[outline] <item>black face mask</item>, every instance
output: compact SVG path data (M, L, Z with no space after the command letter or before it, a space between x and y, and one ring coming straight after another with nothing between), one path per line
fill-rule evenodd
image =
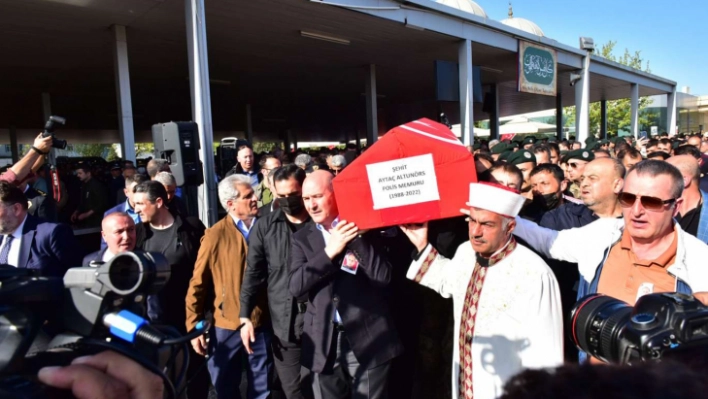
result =
M279 198L275 199L278 206L284 212L289 215L297 215L301 213L304 207L302 196L288 196L290 197Z
M534 197L535 201L542 207L546 210L550 210L554 209L559 206L560 200L560 194L556 193L550 193L552 194L536 195Z

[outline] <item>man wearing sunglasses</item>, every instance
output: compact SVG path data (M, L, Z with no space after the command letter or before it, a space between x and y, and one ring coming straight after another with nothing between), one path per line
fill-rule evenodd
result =
M542 228L528 221L517 218L517 227L514 233L539 252L554 259L578 263L580 275L578 298L593 293L602 293L619 299L633 305L640 296L656 292L679 292L693 294L705 303L708 289L708 269L704 266L708 255L708 246L686 232L674 220L682 203L683 177L675 167L663 161L647 160L638 164L627 175L619 201L622 207L623 219L603 218L584 227L561 231Z

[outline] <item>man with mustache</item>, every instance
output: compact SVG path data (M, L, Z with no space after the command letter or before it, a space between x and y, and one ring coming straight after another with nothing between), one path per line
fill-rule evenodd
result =
M544 261L528 249L517 243L512 234L517 223L514 219L526 200L516 190L494 183L471 183L468 209L460 210L468 215L469 243L462 243L453 258L445 259L428 241L428 224L400 226L419 252L407 272L408 278L436 291L444 297L452 297L455 320L455 339L453 361L453 398L493 399L501 395L503 385L507 379L525 368L554 367L563 363L562 319L559 292L555 277Z

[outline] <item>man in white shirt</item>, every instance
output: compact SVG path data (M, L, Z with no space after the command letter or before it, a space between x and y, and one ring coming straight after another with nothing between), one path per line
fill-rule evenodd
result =
M452 374L454 398L477 399L492 399L502 395L504 382L525 368L542 368L560 366L563 361L562 314L558 285L552 272L542 259L526 248L517 244L512 234L516 225L514 219L526 201L516 190L494 183L471 183L470 188L470 200L463 212L468 215L470 242L461 244L452 260L443 257L427 241L427 224L400 226L419 252L407 273L408 278L436 291L444 297L452 297L455 322L455 337Z
M102 222L102 237L108 246L100 250L92 253L84 257L83 266L88 266L92 262L107 262L115 256L120 253L134 250L136 242L136 232L135 223L130 215L124 212L114 212L105 216Z

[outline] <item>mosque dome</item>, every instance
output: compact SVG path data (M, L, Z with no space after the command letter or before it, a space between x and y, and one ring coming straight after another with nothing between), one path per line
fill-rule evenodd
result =
M478 4L471 0L434 0L438 3L464 11L478 16L483 18L487 18L487 14Z
M523 18L515 18L513 15L513 11L510 3L509 8L508 18L501 21L500 22L505 25L539 36L545 36L544 32L538 25L531 21Z

